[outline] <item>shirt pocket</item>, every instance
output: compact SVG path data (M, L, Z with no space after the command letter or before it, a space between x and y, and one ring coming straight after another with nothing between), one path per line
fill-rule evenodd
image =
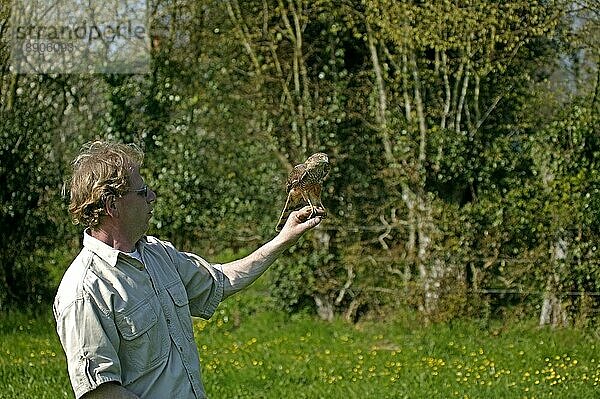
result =
M178 284L166 288L175 306L175 312L186 337L191 343L194 339L193 332L193 327L190 310L189 309L189 301L185 288Z
M121 363L121 371L124 379L123 383L126 384L137 379L157 364L167 356L168 352L167 332L161 330L157 314L149 302L137 307L133 310L126 313L117 313L115 317L116 319L116 324L122 338L118 352Z

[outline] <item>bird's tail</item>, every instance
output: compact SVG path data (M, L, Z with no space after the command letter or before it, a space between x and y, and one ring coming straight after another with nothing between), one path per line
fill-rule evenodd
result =
M293 209L292 209L288 207L289 202L288 198L278 221L277 225L275 229L276 232L280 232L285 224Z
M280 232L285 224L288 218L292 211L290 208L289 210L285 210L281 215L277 225L275 229L276 232Z

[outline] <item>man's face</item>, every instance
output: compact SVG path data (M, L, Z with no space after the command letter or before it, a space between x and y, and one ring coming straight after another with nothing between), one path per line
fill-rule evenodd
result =
M146 185L139 172L139 167L132 167L130 173L130 181L131 187L128 193L117 199L119 211L119 223L122 230L136 242L147 230L156 198L156 194L149 188L143 190Z

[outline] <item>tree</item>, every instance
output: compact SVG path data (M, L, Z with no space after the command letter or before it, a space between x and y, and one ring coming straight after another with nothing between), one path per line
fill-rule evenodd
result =
M458 5L452 2L435 3L370 1L366 3L364 21L356 25L369 48L374 79L375 125L381 140L389 173L388 188L392 196L403 203L408 231L405 253L409 263L405 277L405 285L412 276L409 270L415 270L423 291L422 308L426 314L436 311L442 290L440 282L450 275L463 279L469 274L460 271L464 262L446 261L443 254L448 248L435 240L446 236L433 217L444 203L456 203L460 206L477 201L495 181L484 181L487 160L481 156L491 144L507 135L531 80L537 79L535 68L544 63L545 37L556 28L561 16L559 4L515 1L506 3L472 2ZM472 258L488 258L486 248L473 248Z

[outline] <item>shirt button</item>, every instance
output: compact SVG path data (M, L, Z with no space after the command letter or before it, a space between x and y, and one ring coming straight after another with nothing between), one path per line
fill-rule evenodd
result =
M166 321L169 326L171 324L171 320L167 318Z

